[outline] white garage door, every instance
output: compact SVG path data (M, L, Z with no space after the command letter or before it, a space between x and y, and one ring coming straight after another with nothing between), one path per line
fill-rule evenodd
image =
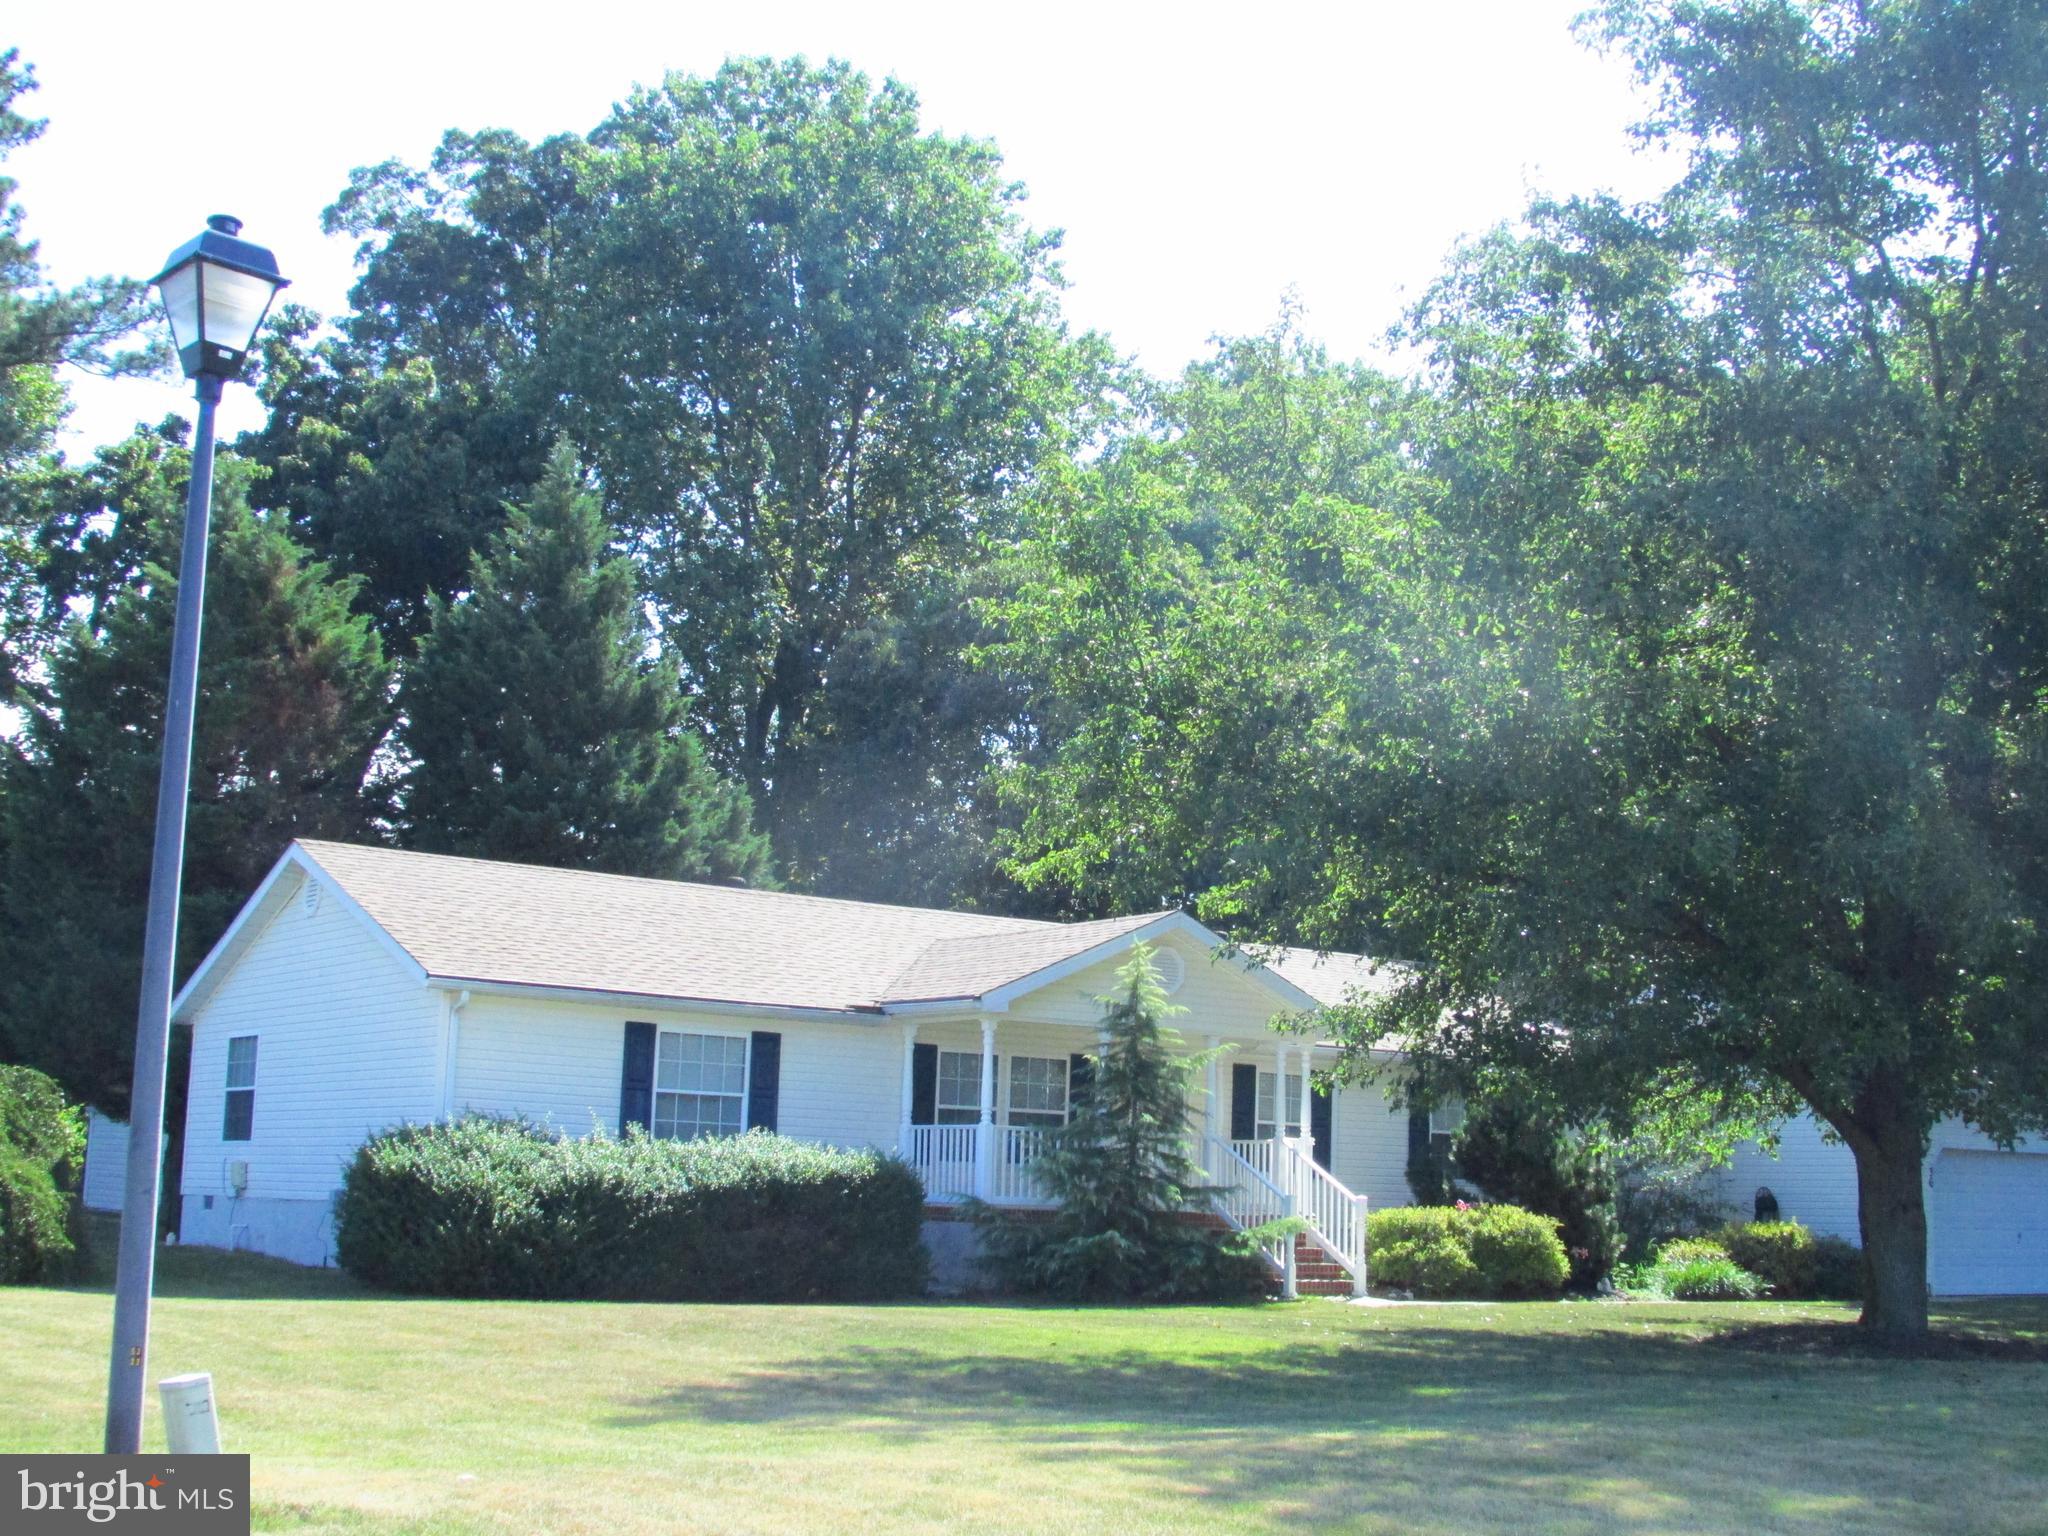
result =
M1935 1293L1957 1295L2048 1293L2048 1154L1948 1149L1941 1152L1935 1162L1931 1191L1930 1284Z

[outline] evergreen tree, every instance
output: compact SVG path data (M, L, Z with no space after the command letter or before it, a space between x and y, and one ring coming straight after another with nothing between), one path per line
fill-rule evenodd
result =
M1474 1107L1454 1141L1456 1174L1480 1187L1488 1200L1516 1205L1561 1221L1560 1237L1570 1258L1572 1286L1589 1291L1607 1278L1623 1254L1617 1171L1601 1140L1583 1127L1565 1125L1553 1108L1525 1095L1495 1097Z
M469 595L454 603L435 602L432 626L400 694L401 744L411 763L400 790L402 839L419 849L651 876L761 881L768 873L766 841L754 831L745 790L716 776L692 732L674 677L650 658L653 648L630 560L606 553L607 525L565 446L554 454L526 507L511 509L505 528L474 562Z
M0 802L0 1056L38 1066L79 1098L121 1115L128 1095L181 528L176 508L148 523L142 583L109 596L97 631L78 622L51 651L46 701L29 713L18 751L0 766L7 780ZM334 580L277 526L251 516L244 497L245 467L223 458L217 478L179 938L180 975L189 974L291 838L369 836L374 824L361 791L369 763L388 727L389 675L377 637L352 613L353 584Z
M1208 1210L1208 1184L1191 1156L1190 1085L1204 1058L1175 1054L1179 1036L1161 1022L1170 1011L1148 948L1141 943L1118 974L1119 993L1107 1001L1105 1047L1094 1060L1092 1078L1065 1126L1052 1131L1032 1173L1056 1206L1047 1220L977 1204L970 1207L982 1231L985 1260L1007 1286L1074 1299L1164 1300L1242 1296L1254 1293L1261 1279L1253 1234L1225 1235L1185 1217Z

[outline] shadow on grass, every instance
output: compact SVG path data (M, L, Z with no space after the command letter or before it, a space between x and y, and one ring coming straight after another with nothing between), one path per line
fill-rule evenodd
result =
M174 1244L157 1248L153 1295L172 1298L310 1300L387 1295L363 1286L338 1269L305 1267L264 1255ZM76 1274L58 1283L57 1289L91 1292L112 1291L119 1241L119 1218L96 1213L87 1227L85 1254Z
M1998 1367L1968 1375L1917 1364L1758 1358L1702 1345L1716 1329L1682 1317L1640 1321L1619 1310L1615 1324L1551 1332L1397 1325L1330 1343L1276 1341L1271 1349L1093 1348L1078 1332L1072 1353L943 1355L916 1346L859 1347L631 1403L615 1422L625 1428L678 1421L850 1432L905 1454L973 1430L992 1430L1010 1450L1071 1465L1085 1489L1087 1469L1116 1462L1177 1493L1262 1513L1278 1527L1329 1514L1421 1531L1490 1528L1531 1518L1545 1529L1809 1529L1851 1528L1921 1530L1928 1482L1963 1476L1988 1499L2010 1483L2014 1511L2037 1507L2048 1490L2038 1429L1973 1396L1962 1384L2009 1379L2019 1395L2029 1390L2018 1372ZM1905 1393L1897 1376L1921 1371Z

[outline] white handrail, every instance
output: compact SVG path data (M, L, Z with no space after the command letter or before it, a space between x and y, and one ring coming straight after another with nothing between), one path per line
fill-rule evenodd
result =
M1201 1164L1212 1185L1212 1199L1220 1215L1235 1228L1244 1230L1295 1215L1295 1199L1289 1191L1273 1180L1239 1148L1247 1145L1210 1136L1203 1139ZM1296 1294L1296 1240L1292 1232L1262 1244L1261 1252L1282 1278L1284 1295L1292 1300Z
M1367 1280L1367 1204L1365 1196L1353 1192L1314 1160L1311 1140L1292 1137L1287 1143L1290 1151L1298 1211L1322 1248L1351 1274L1354 1295L1365 1295Z

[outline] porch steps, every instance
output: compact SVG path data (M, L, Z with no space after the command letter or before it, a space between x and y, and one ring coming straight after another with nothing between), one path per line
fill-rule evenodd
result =
M1312 1239L1303 1234L1296 1237L1296 1286L1298 1294L1309 1296L1336 1296L1349 1297L1352 1293L1352 1280L1349 1272Z

